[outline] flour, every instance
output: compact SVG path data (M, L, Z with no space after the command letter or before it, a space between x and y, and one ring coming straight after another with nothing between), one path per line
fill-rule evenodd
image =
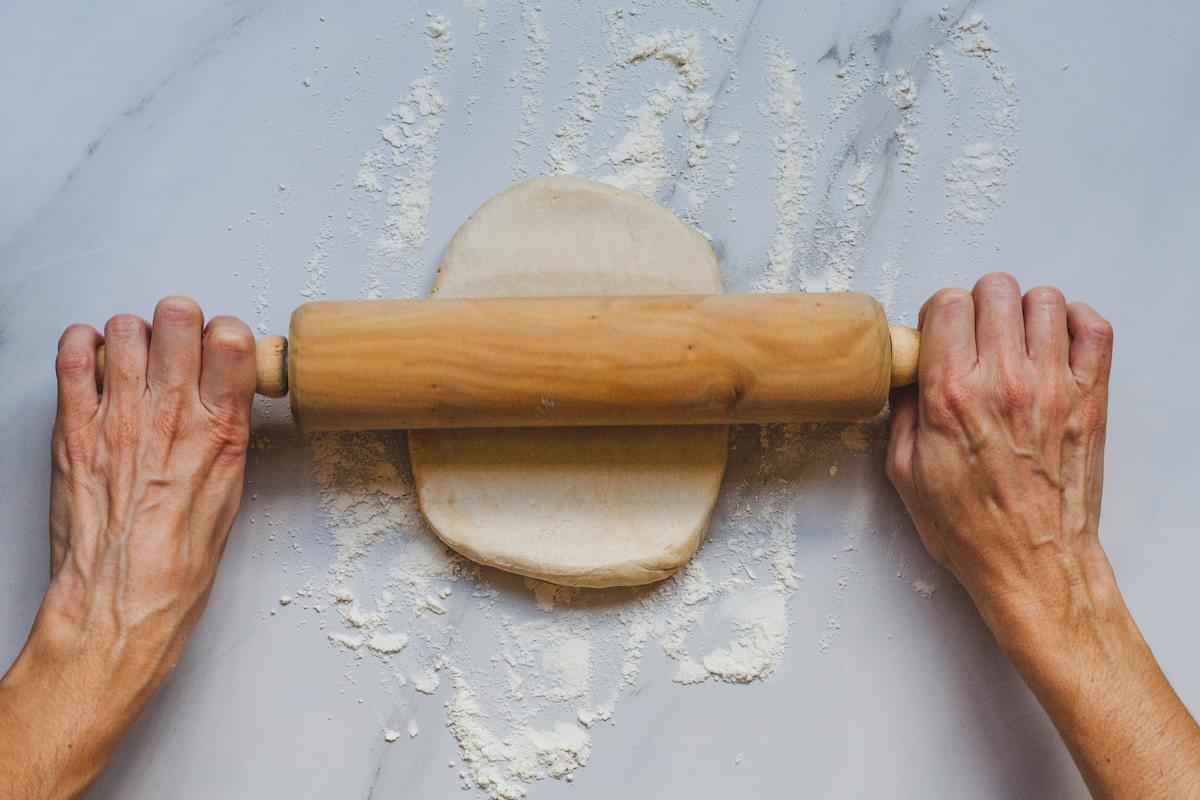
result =
M688 130L686 163L691 171L679 182L688 194L686 217L693 220L702 209L707 196L705 163L713 145L705 133L713 105L711 94L703 91L707 75L702 56L699 37L695 33L675 30L661 33L656 36L637 36L624 58L624 65L636 65L652 59L671 65L677 76L675 84L653 88L644 105L628 113L629 121L625 135L608 154L607 160L614 171L613 176L602 179L616 186L653 198L662 190L673 169L667 159L665 123L677 107Z
M662 125L685 93L677 85L654 89L645 104L629 113L627 133L608 154L607 159L614 171L613 176L605 179L609 184L653 198L665 184L670 173L666 155L666 141Z
M502 741L488 729L483 712L470 689L459 687L449 703L447 724L460 744L462 759L472 783L496 800L518 800L525 797L525 783L549 777L565 777L586 764L590 755L590 738L585 729L562 721L546 731L524 726Z
M733 618L733 627L737 637L726 647L715 650L702 658L703 668L710 674L722 680L735 683L747 683L765 677L771 673L779 662L785 647L788 627L785 598L780 592L769 590L758 590L751 595Z
M653 58L666 62L673 66L679 74L682 86L686 90L694 92L702 88L705 82L706 74L699 50L699 37L693 32L685 32L676 30L662 33L657 36L637 35L627 58L628 63L635 64L646 59Z
M328 252L329 246L334 236L332 225L324 225L312 245L312 253L305 265L306 278L304 286L301 291L301 296L307 299L317 299L325 294L325 286L328 276Z
M579 170L578 159L583 155L589 129L595 122L600 112L607 89L607 80L602 73L594 69L587 68L580 71L575 81L577 89L570 117L555 131L556 141L551 145L547 158L547 163L552 174L576 174Z
M927 61L931 70L937 77L944 93L951 97L957 97L953 75L953 69L944 50L939 47L931 46L927 54Z
M375 633L366 643L369 648L377 653L382 654L389 655L397 653L404 649L408 643L408 635L402 632L394 632L390 633Z
M1006 176L1016 162L1016 85L985 19L943 20L944 38L904 65L874 64L866 41L853 42L842 61L801 70L783 43L767 42L762 75L710 77L709 66L732 65L737 40L725 32L653 28L643 5L595 13L603 27L560 87L547 86L558 31L533 0L495 6L472 0L465 42L456 42L450 20L432 14L413 32L427 49L425 70L408 81L360 159L347 165L357 210L347 224L350 238L373 243L359 296L418 295L426 268L446 242L430 240L428 229L439 143L450 108L485 110L490 85L482 67L491 48L520 46L520 67L497 101L519 114L514 163L602 179L667 202L694 225L709 221L710 183L736 190L741 176L770 182L772 233L753 264L726 264L758 291L872 289L891 312L912 313L912 299L897 295L905 252L897 247L868 250L875 215L889 197L889 174L903 172L908 197L927 180L946 192L946 229L969 235L1002 203ZM381 734L387 742L434 736L416 726L414 710L445 706L447 729L459 745L462 787L498 799L523 798L537 780L569 780L592 759L592 731L619 723L624 705L653 676L642 669L659 650L672 662L664 674L681 686L770 680L778 671L807 669L788 655L793 596L802 582L796 547L812 496L790 478L802 470L846 480L884 436L879 424L834 429L784 425L735 431L730 466L710 534L696 555L676 576L653 586L603 591L565 588L482 569L443 547L420 520L403 433L318 434L309 437L321 516L333 552L328 562L302 571L277 609L282 618L303 614L346 662L346 682L380 681L394 707ZM301 295L324 297L340 233L330 216L314 240ZM850 602L861 579L854 529L845 529L833 557L839 565L827 584L837 602ZM737 118L735 130L720 127L723 97L756 86L761 118ZM973 109L949 131L934 129L928 110L957 91ZM253 282L261 324L269 322L270 262L263 256ZM835 647L842 617L831 613L809 646L820 656ZM954 155L940 163L916 144L954 133ZM828 78L829 103L806 104L806 88ZM911 233L904 222L884 234L893 246ZM550 115L542 104L556 87L563 102ZM914 580L913 592L933 594L932 584ZM863 261L877 266L878 275L860 275Z
M873 166L868 162L864 161L857 165L854 176L847 193L843 211L849 211L866 206L868 201L867 188L867 183L871 176Z
M986 221L990 210L1002 204L1007 172L1014 162L1014 153L1010 148L998 146L990 142L977 142L964 147L960 155L953 160L945 176L946 194L951 203L948 214L975 225L983 225Z
M453 40L451 27L449 22L445 17L438 15L429 20L424 27L424 33L431 39L435 57L433 64L435 69L440 70L445 67L453 51Z
M919 579L912 582L912 587L917 594L926 599L931 599L937 588L934 584Z
M768 83L771 92L766 105L767 112L777 124L778 132L775 137L776 166L773 178L775 186L774 203L776 217L775 232L767 259L767 272L756 284L757 291L778 292L791 289L789 278L797 245L797 236L803 216L807 213L808 175L803 99L797 80L797 67L782 45L772 44L768 51Z
M900 110L909 110L917 103L917 90L912 78L904 69L896 71L894 83L886 88L886 95Z
M400 266L411 272L417 255L427 240L426 227L432 195L432 184L437 155L437 143L443 124L447 105L438 88L438 78L446 70L454 48L451 24L445 17L435 16L426 23L422 31L433 52L432 62L425 75L412 81L402 103L391 111L379 135L390 148L390 159L368 151L354 183L369 192L382 191L382 180L379 175L383 163L388 163L395 170L386 194L387 213L382 232L365 274L360 296L370 298L381 297L389 287L384 268Z
M539 5L534 0L521 0L521 21L527 44L522 68L514 77L513 81L523 89L520 101L521 123L514 145L515 160L514 165L514 178L526 177L528 172L523 163L524 153L532 144L539 127L539 112L542 104L541 90L545 82L548 66L547 60L550 46L550 35L541 21Z
M258 335L266 335L270 332L271 322L271 306L269 298L270 277L273 270L273 262L264 254L259 254L257 261L254 281L252 285L254 292L254 307L257 321L256 328Z
M362 636L339 633L332 633L328 635L329 642L341 647L352 650L357 650L363 646L364 640Z
M900 110L903 122L893 131L899 153L898 164L911 182L917 168L917 160L920 149L916 137L916 130L919 124L919 117L917 113L917 90L913 80L906 70L901 69L896 71L894 79L885 74L883 82L885 94L892 103Z

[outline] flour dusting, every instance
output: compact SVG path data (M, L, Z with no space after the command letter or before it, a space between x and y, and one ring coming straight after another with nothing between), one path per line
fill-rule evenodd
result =
M516 116L500 144L517 178L537 171L588 176L654 198L712 237L726 274L753 291L873 291L891 314L910 314L915 303L903 293L907 242L920 231L906 213L919 189L934 187L944 199L942 229L964 238L976 237L1002 202L1018 153L1019 116L1016 75L1001 59L997 34L981 14L925 20L906 53L864 32L821 62L762 34L724 27L735 16L722 2L696 1L669 26L654 21L658 0L621 9L577 9L587 28L559 31L564 19L548 3L470 1L458 15L426 14L412 34L425 58L418 74L401 77L362 156L346 164L347 220L328 214L315 233L298 292L306 300L327 296L342 246L361 240L368 250L367 267L355 273L360 297L418 296L446 242L429 234L440 146L452 111L473 131L495 138L483 112L506 108ZM844 488L861 462L877 457L887 434L876 422L850 426L766 426L733 430L728 471L710 531L695 558L671 578L649 587L597 591L560 587L479 567L444 547L421 520L403 432L309 435L320 517L331 547L329 561L302 569L270 612L310 625L345 664L345 685L380 681L392 706L371 733L395 748L423 746L448 732L458 745L456 773L463 789L497 800L524 799L540 780L571 781L592 759L596 730L618 724L656 657L670 660L661 680L685 686L766 682L783 669L803 670L788 642L804 635L799 655L823 656L836 647L844 615L814 613L795 602L802 583L797 537L826 533L806 529L812 479ZM746 184L763 199L765 239L729 258L719 231L739 213L734 194ZM860 530L831 534L833 611L855 591ZM252 283L260 331L270 327L272 262L261 253ZM417 709L444 711L445 728L417 725ZM513 47L513 67L498 81L488 74ZM735 117L726 108L748 92L751 112ZM937 587L917 579L903 585L925 598ZM582 35L591 46L564 56L560 49ZM970 113L938 117L958 97ZM757 48L759 62L740 56Z

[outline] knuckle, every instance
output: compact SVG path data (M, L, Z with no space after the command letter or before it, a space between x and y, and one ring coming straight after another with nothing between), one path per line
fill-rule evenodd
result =
M1026 378L1020 371L1009 368L1001 368L998 372L996 378L996 392L1000 403L1003 408L1013 411L1025 411L1032 407L1032 390Z
M97 437L95 426L91 425L83 425L67 429L60 421L55 432L56 445L54 449L54 455L61 458L67 465L76 466L89 463L96 453Z
M1047 306L1054 308L1060 308L1065 307L1066 303L1065 297L1061 291L1055 287L1049 286L1039 286L1030 289L1026 296L1028 302L1034 305Z
M95 372L91 355L81 349L73 347L65 347L58 352L55 361L56 373L61 377L75 377L82 374Z
M155 311L155 317L162 320L184 322L193 322L202 318L202 312L197 302L189 297L176 295L163 298L157 305Z
M1045 391L1040 403L1047 414L1053 419L1064 419L1069 418L1076 404L1075 399L1067 389L1064 383L1060 381L1056 381Z
M1019 284L1011 274L1003 272L991 272L980 278L976 285L976 290L985 294L995 296L1014 296L1019 294Z
M105 327L105 338L122 337L129 338L144 335L145 331L145 322L138 316L131 314L119 314L109 319Z
M255 345L253 336L246 324L232 317L221 317L214 320L210 325L208 335L208 343L213 347L225 353L236 356L253 354Z
M935 424L943 427L955 425L974 413L978 405L973 387L964 379L957 377L949 377L936 383L926 400L926 409L931 421Z
M250 435L248 422L238 416L230 414L219 414L212 422L208 430L210 439L220 455L235 460L244 457L248 449Z
M82 323L74 323L66 327L58 342L58 348L61 349L73 343L74 341L90 334L92 330L90 326Z
M152 417L152 421L155 431L169 439L174 440L183 434L187 427L188 417L187 410L181 402L172 399L159 405Z
M1094 319L1086 323L1083 329L1084 335L1092 339L1110 346L1113 340L1114 334L1113 328L1110 322L1106 319L1097 315Z
M140 427L136 419L123 415L115 414L109 416L104 427L104 441L112 450L124 450L135 446L140 439Z
M970 293L960 288L945 288L938 290L930 299L929 304L930 310L941 312L958 309L971 304L972 300Z

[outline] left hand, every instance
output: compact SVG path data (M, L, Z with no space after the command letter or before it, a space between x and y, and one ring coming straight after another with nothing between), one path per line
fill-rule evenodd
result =
M205 606L241 496L255 378L255 341L244 322L217 316L205 326L200 306L186 297L169 297L157 304L152 327L135 315L110 318L103 337L91 326L71 325L60 340L57 360L58 408L51 443L53 468L50 503L51 580L24 651L0 685L0 719L27 726L25 732L74 762L69 769L54 759L41 763L36 752L23 759L43 789L66 775L75 777L66 794L82 789L100 769L119 739L171 669ZM102 342L106 351L102 392L95 382L95 351ZM0 735L0 750L15 744ZM59 793L31 790L29 796Z

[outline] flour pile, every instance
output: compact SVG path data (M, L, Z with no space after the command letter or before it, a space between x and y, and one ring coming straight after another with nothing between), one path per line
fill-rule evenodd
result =
M539 172L581 174L655 198L698 227L717 218L711 202L749 182L771 199L768 244L755 264L724 265L740 291L873 291L888 306L912 303L896 296L903 272L899 246L915 231L904 213L874 234L887 197L902 205L934 179L946 195L945 223L969 237L1002 201L1006 177L1017 161L1017 85L983 16L955 19L947 12L903 38L908 51L866 35L805 70L783 41L717 27L726 17L708 4L686 4L677 16L694 26L647 27L646 13L584 10L593 47L580 53L569 75L551 69L560 35L540 4L476 2L457 17L429 15L420 21L427 66L402 87L382 117L376 142L353 168L347 222L332 220L316 234L301 298L322 297L339 241L369 241L368 266L358 275L359 297L423 295L425 267L446 244L430 240L428 225L448 114L463 113L469 126L503 44L523 49L504 96L519 118L511 155L515 178ZM398 714L378 735L395 747L439 732L422 731L410 715L418 703L445 704L447 728L460 745L462 787L505 800L525 797L532 783L548 778L571 780L591 759L593 727L615 724L652 648L670 658L676 684L745 683L768 679L786 660L790 620L804 612L789 605L801 581L795 548L804 495L791 482L811 462L838 481L837 458L879 445L879 425L862 425L814 438L814 426L739 428L734 431L729 469L709 535L695 559L673 578L651 587L606 591L567 589L482 569L445 549L420 520L403 434L323 434L310 437L322 516L336 548L331 564L317 565L280 599L279 615L314 614L324 637L347 658L348 675L385 682ZM930 111L963 96L976 97L968 118L951 115L958 153L948 164L933 164L924 142L947 135ZM850 591L855 532L846 531L841 550L846 565L836 591ZM842 622L830 615L812 649L819 654L832 648ZM727 121L721 112L748 93L756 112ZM255 288L266 296L270 268L256 273ZM929 598L934 586L917 580L912 589ZM265 300L258 323L270 322ZM757 48L756 58L734 57Z

